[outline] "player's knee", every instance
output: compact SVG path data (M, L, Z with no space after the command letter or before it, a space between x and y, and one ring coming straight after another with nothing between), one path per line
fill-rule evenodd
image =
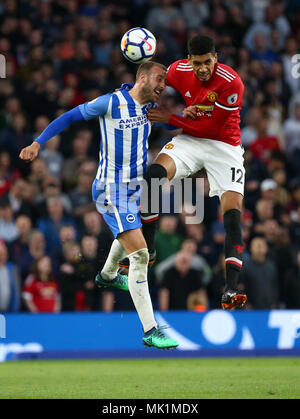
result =
M132 253L128 256L130 261L130 267L133 268L137 268L141 267L148 266L149 258L149 253L147 248L142 248L144 249L141 249Z
M154 178L158 179L162 179L167 178L167 171L165 167L159 164L154 163L153 165L152 163L147 171L145 179L149 180Z

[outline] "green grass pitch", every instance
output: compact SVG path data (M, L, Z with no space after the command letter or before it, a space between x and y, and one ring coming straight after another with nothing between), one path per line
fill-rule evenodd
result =
M13 361L0 364L0 399L17 398L36 398L77 399L81 398L96 399L223 399L228 398L235 399L248 398L255 399L290 398L296 399L300 398L300 358L257 358L211 358L189 359L149 359L127 360L85 360L51 361Z

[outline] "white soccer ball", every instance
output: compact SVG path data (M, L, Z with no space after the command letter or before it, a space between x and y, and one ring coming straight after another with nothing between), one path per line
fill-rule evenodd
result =
M155 53L156 45L156 40L153 34L149 30L140 27L136 27L127 31L123 36L121 42L121 50L124 57L133 63L138 64L142 63L151 59Z

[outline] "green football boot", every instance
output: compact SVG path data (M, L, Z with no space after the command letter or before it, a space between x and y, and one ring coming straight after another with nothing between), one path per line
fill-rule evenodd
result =
M159 349L170 349L175 348L179 345L178 342L166 336L161 330L167 328L165 327L158 327L157 329L153 328L149 331L145 333L142 340L145 347L155 347Z
M95 279L95 281L96 285L100 288L109 287L114 287L125 291L129 291L128 284L128 276L126 275L122 275L122 274L118 272L116 277L112 280L104 280L101 276L101 275L99 271Z

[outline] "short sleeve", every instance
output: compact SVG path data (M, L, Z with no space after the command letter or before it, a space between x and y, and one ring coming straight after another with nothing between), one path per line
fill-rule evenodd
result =
M25 281L24 286L22 292L22 297L25 299L32 299L34 294L35 294L35 283L34 279L32 275L29 275Z
M177 62L175 62L168 67L167 72L167 82L166 80L167 85L174 88L174 89L178 89L178 81L177 77L176 68Z
M82 115L85 120L89 120L96 117L105 115L107 113L111 96L112 96L112 93L110 93L105 95L97 97L97 98L89 102L86 102L80 105L79 106L80 112L81 110Z
M227 85L222 92L218 98L216 102L217 105L220 105L228 109L235 110L240 108L242 104L243 93L244 91L244 87L243 83L240 78L238 78L233 81L227 84Z

